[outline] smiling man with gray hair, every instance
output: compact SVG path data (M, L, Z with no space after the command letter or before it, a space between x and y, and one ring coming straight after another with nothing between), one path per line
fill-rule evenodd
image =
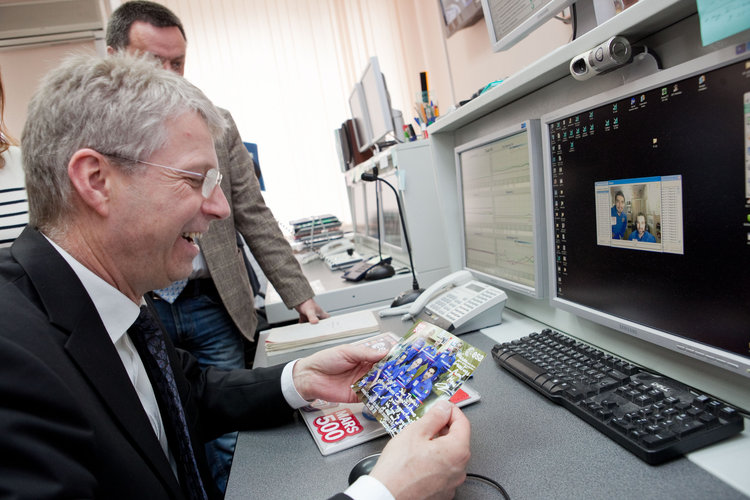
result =
M223 433L289 423L296 409L315 399L356 402L352 387L384 354L363 346L343 345L286 364L263 369L226 371L200 365L192 355L174 347L143 303L144 293L190 275L199 239L213 221L228 217L229 205L219 185L222 177L213 140L223 132L224 120L203 94L184 79L157 66L152 59L118 55L110 57L74 56L46 77L31 102L22 138L31 221L13 245L0 252L0 497L31 499L87 498L126 499L202 499L223 497L211 477L202 444ZM445 402L390 441L370 476L363 476L338 498L390 498L449 497L463 480L469 455L470 425L461 411Z

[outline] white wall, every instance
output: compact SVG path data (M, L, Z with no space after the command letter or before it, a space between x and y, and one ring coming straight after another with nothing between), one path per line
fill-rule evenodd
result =
M26 119L26 111L28 103L37 87L42 76L57 65L66 53L73 52L88 51L93 53L95 50L93 42L81 42L31 48L0 49L0 71L5 92L5 110L4 117L6 125L11 134L20 140L22 129Z
M567 43L573 34L571 26L555 19L547 22L516 45L505 51L496 53L492 52L485 20L481 19L473 25L457 32L447 40L442 37L442 20L438 3L415 0L418 5L425 7L426 2L431 9L425 8L414 22L418 23L423 34L423 54L422 59L429 72L431 89L437 93L442 114L447 113L450 107L463 100L469 99L476 91L493 81L503 79L516 73L550 52Z

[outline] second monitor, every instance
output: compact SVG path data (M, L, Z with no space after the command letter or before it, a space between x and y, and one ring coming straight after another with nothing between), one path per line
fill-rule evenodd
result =
M486 281L502 288L538 298L544 297L547 284L546 277L544 213L540 128L539 120L528 120L458 147L455 151L459 205L462 216L461 229L463 265Z

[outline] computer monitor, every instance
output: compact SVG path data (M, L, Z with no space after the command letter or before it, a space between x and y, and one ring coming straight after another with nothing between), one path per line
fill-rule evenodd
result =
M371 250L377 250L378 246L378 211L377 206L376 183L372 182L365 182L358 179L348 179L347 183L353 226L353 240L358 246L365 247Z
M380 187L381 210L383 221L382 227L383 231L383 249L385 253L396 254L401 257L406 256L406 249L405 240L402 233L401 219L400 219L397 199L392 190L387 186L382 183L378 183ZM381 178L389 183L399 192L399 185L395 169L380 175Z
M364 186L362 182L357 182L349 185L348 187L350 194L349 199L351 204L351 208L353 227L353 233L361 235L367 235L367 212Z
M480 0L439 0L443 19L444 33L447 38L451 36L457 31L472 25L482 18L483 14L482 8Z
M542 121L548 218L551 305L623 332L750 378L750 55L744 44L709 54L543 116Z
M546 296L547 276L544 215L544 195L539 120L527 120L522 123L499 130L489 135L455 148L459 207L462 216L461 225L462 261L465 268L478 275L482 280L503 288L537 298Z
M485 20L493 51L497 52L509 49L543 24L559 14L566 8L575 4L575 11L574 20L575 26L574 35L578 36L594 28L617 13L614 0L481 0Z
M517 43L548 20L557 15L564 9L574 3L575 0L544 0L536 2L531 2L527 0L482 0L484 16L493 50L495 52L508 49Z
M384 76L381 71L377 57L371 57L364 71L360 82L363 90L367 112L370 122L370 147L377 145L386 139L391 134L395 141L398 137L389 95Z
M354 133L356 145L360 152L366 151L371 147L373 140L373 133L371 127L371 123L363 88L358 81L354 86L349 98L349 103L353 124Z
M366 205L367 229L367 236L375 241L376 246L379 238L379 232L382 232L382 227L379 227L379 214L378 203L380 194L376 191L380 188L376 182L365 182L363 181Z

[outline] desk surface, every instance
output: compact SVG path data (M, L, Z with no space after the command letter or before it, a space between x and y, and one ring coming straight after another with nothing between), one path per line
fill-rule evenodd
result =
M463 409L472 424L472 455L467 471L490 477L502 484L512 499L565 498L685 498L741 499L750 497L750 481L746 467L750 460L750 421L742 435L660 466L649 466L563 408L551 402L499 367L488 357L476 371L470 384L482 394L482 400ZM227 500L253 498L325 498L346 488L349 471L360 458L382 450L389 439L385 436L326 457L320 454L304 423L298 418L290 424L275 429L240 433L226 495ZM468 342L489 353L494 343L519 337L539 328L538 323L505 309L503 325L461 336ZM458 499L500 498L495 490L479 481L469 480L456 491ZM396 332L403 328L392 321L381 326Z
M301 265L306 278L310 283L315 293L315 300L322 308L330 313L335 314L376 307L383 307L391 303L394 297L403 291L411 288L412 278L410 273L397 274L389 278L377 281L350 282L342 279L343 271L339 270L333 271L319 258ZM269 282L269 287L265 300L265 310L269 323L273 324L298 318L298 313L294 310L287 309L278 293ZM404 267L398 263L399 268Z

